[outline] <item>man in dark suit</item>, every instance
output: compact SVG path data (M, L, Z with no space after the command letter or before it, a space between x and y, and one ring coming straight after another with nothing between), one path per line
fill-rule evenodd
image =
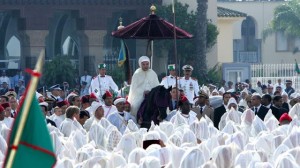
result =
M217 107L214 111L214 115L213 119L214 125L217 129L219 124L219 123L222 116L226 111L227 109L227 104L229 100L231 97L231 93L229 92L225 92L223 95L223 104L219 107Z
M266 107L261 104L261 97L260 95L256 95L254 94L251 98L251 104L253 107L251 108L252 110L255 114L256 115L263 121L264 121L264 119L269 109L269 108Z
M261 104L266 107L269 108L271 107L272 103L272 99L271 95L267 94L266 94L262 96Z
M279 121L280 118L282 114L287 113L288 113L288 110L284 108L282 108L283 101L281 96L275 96L273 99L273 103L271 107L272 112L276 119Z
M214 110L209 104L209 98L207 94L203 92L200 92L196 102L195 103L196 106L190 110L194 111L197 114L197 118L200 120L202 117L206 115L208 117L213 121L213 118Z
M177 104L176 89L177 91L177 95L181 94L180 93L178 89L176 88L178 87L173 87L170 93L171 95L171 99L169 103L169 110L170 112L177 109Z

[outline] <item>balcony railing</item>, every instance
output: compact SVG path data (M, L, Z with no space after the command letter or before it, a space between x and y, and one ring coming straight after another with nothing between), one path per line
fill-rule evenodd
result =
M261 63L261 39L255 39L253 45L252 43L251 47L247 46L246 45L242 39L234 39L233 42L233 57L234 62L249 63Z

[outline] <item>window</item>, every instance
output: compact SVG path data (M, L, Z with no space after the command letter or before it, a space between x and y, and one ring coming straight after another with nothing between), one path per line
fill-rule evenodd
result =
M255 22L253 18L248 16L242 23L242 27L241 32L243 42L244 46L243 44L244 51L257 51L257 45L255 39L256 32L255 31Z
M62 46L62 51L63 55L69 56L70 57L74 59L74 58L78 58L78 48L76 43L69 35L65 40Z
M282 31L278 31L280 32L276 32L276 50L279 51L288 51L288 40L287 35L286 37Z
M16 36L12 36L8 42L6 48L6 56L9 58L13 58L22 56L21 55L21 45L20 41Z
M293 52L298 49L299 51L300 49L300 38L290 37L292 36L286 36L283 31L279 31L277 32L276 33L276 51L277 51L281 52L280 51L284 52L282 51L288 52L292 51Z
M19 67L19 63L21 55L21 45L20 41L16 36L12 36L9 40L7 44L6 49L5 56L8 60L9 61L7 67L9 69L18 69Z

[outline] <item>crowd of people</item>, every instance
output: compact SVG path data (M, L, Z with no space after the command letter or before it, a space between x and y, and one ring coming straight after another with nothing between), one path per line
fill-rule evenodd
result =
M184 77L177 77L175 64L168 65L169 74L159 82L156 72L149 68L150 60L146 55L139 58L139 67L133 75L128 96L122 96L112 77L106 74L106 65L102 63L98 65L99 75L92 77L86 74L80 78L84 93L73 91L66 94L59 84L49 88L50 93L46 94L42 91L37 91L36 96L45 118L51 137L57 158L56 167L146 167L168 167L172 168L209 167L227 168L232 167L262 167L266 168L279 167L300 167L299 119L300 113L300 94L293 89L291 80L286 80L284 85L280 79L276 85L270 83L264 84L257 82L257 87L252 87L249 80L236 84L234 88L231 81L218 88L212 84L199 86L197 79L192 77L193 68L190 64L182 67ZM153 122L149 129L140 127L141 118L137 118L137 113L142 102L151 90L158 85L163 85L166 89L171 87L169 104L166 113L166 117L156 126ZM14 119L17 115L18 103L22 96L14 90L1 91L0 100L0 166L7 149L7 141ZM2 85L7 83L0 78Z

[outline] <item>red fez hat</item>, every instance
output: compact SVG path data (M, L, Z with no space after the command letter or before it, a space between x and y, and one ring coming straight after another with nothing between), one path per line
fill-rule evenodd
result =
M8 107L10 107L10 104L8 103L4 103L0 105L5 109Z
M105 93L106 97L112 97L114 96L110 93L112 92L107 91Z
M97 99L97 96L93 93L91 93L90 96L91 99Z
M186 96L181 96L181 97L180 101L183 102L189 101L188 100Z
M82 96L81 101L82 104L87 103L89 103L89 97L91 96L87 95L83 95L85 96Z
M184 105L182 104L189 101L188 100L186 96L181 96L179 102L178 101L178 106Z
M59 107L61 107L65 105L68 105L68 102L65 100L58 102L55 104Z
M285 114L282 114L279 120L279 122L286 121L287 121L291 122L292 120L292 119L287 113L283 113Z
M113 95L108 91L106 91L104 95L102 97L103 100L107 98L108 97L113 97Z
M129 102L129 101L126 100L125 105L131 105Z
M4 110L4 109L0 104L0 112L3 112Z

